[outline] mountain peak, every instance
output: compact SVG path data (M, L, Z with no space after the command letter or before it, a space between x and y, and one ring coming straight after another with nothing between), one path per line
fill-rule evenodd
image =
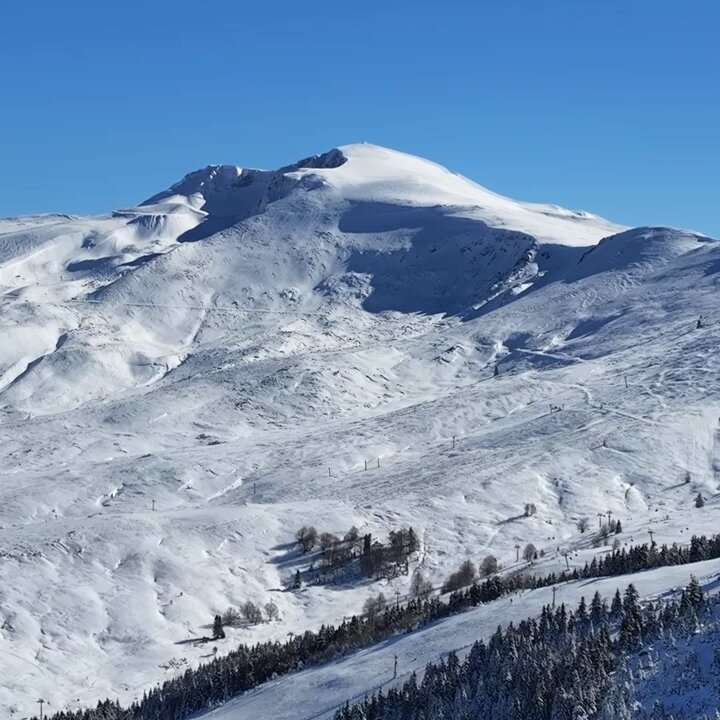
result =
M189 174L166 190L142 202L143 206L169 202L187 205L211 215L242 219L264 212L271 204L293 197L303 205L308 199L307 191L314 191L315 203L329 211L331 206L347 204L391 208L441 208L443 212L480 221L491 227L515 229L533 235L540 242L579 246L593 245L603 238L625 229L587 212L569 210L553 205L520 202L495 193L436 163L407 153L364 142L340 146L321 154L308 157L275 170L250 169L231 164L211 165Z

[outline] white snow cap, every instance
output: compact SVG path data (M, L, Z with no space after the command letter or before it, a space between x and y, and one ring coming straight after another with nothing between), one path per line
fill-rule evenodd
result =
M499 195L436 163L405 153L365 142L341 146L320 155L309 157L275 171L243 168L235 165L213 165L189 174L168 189L143 202L143 207L169 200L188 204L211 214L228 215L244 218L262 211L271 203L295 193L303 194L309 190L325 193L324 203L341 202L379 203L405 207L439 207L450 213L484 222L493 227L513 229L531 234L539 241L575 246L593 245L603 237L625 229L587 212L568 210L558 206L521 202Z

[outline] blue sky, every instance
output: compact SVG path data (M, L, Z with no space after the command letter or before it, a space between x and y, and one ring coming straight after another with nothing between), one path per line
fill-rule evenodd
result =
M138 202L198 167L219 162L273 168L341 144L365 140L428 157L496 191L524 200L549 202L589 210L626 224L672 224L720 236L720 52L717 45L720 5L716 0L487 0L434 2L395 0L354 3L320 0L259 2L231 0L121 2L28 0L4 6L0 23L0 138L0 216L52 211L96 213Z

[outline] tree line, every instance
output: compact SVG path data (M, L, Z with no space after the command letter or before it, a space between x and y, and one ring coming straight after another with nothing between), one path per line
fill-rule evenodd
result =
M647 543L614 549L603 557L594 557L590 563L585 563L584 567L541 576L519 574L511 578L504 578L503 583L514 587L510 591L522 589L533 589L568 581L589 578L618 576L655 568L679 565L720 558L720 534L708 537L704 535L698 536L693 535L688 545ZM476 583L478 572L471 560L465 560L455 572L451 573L441 588L443 593L457 590ZM495 558L489 555L479 565L480 575L486 575L498 571L499 567ZM527 561L537 560L537 552L534 545L528 543L523 553L523 558Z

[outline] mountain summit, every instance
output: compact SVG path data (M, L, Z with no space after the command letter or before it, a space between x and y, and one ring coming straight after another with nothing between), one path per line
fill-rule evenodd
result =
M370 205L379 203L400 209L445 208L448 213L484 222L494 227L506 227L532 234L542 241L572 245L589 245L621 228L586 212L569 211L554 205L543 205L517 202L494 193L435 163L410 155L367 143L343 146L274 171L241 168L233 165L211 166L191 173L167 190L142 203L144 207L165 201L185 203L213 215L244 217L263 212L270 203L286 199L296 191L315 191L321 195L320 204L337 207L343 202Z

